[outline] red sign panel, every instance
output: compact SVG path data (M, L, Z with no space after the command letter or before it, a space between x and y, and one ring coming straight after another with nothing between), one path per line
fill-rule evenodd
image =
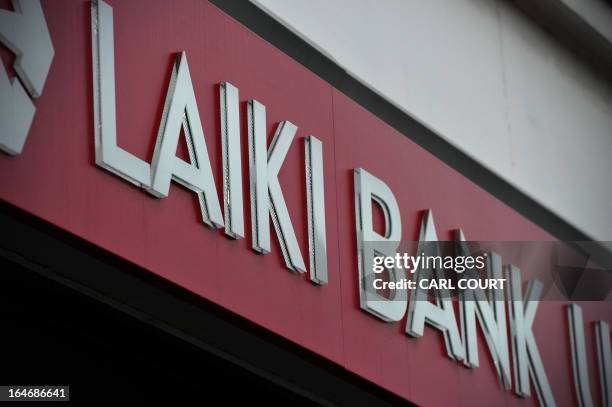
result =
M522 405L538 403L533 388L531 398L521 399L501 388L483 337L479 336L480 368L469 370L446 356L442 334L429 326L421 339L405 335L405 321L387 324L360 310L355 222L353 170L361 167L385 182L395 194L401 213L403 240L418 240L422 210L432 208L440 240L452 240L451 231L461 227L469 240L552 240L551 236L472 183L209 3L201 0L108 2L114 9L117 145L148 163L152 159L176 52L186 52L217 191L223 191L219 83L226 81L239 88L243 174L245 239L233 240L203 225L195 194L173 182L168 198L157 199L95 164L91 28L91 2L53 0L42 3L55 52L42 96L35 101L36 113L23 152L18 156L0 155L0 198L230 310L417 404ZM251 250L246 102L254 98L266 106L268 141L281 121L289 120L299 128L280 171L279 179L301 251L308 268L308 237L303 137L313 135L323 142L328 285L312 285L307 275L288 272L274 231L271 252L264 256ZM533 329L558 406L576 404L565 302L541 302ZM584 303L586 334L594 399L599 400L594 338L589 322L610 319L610 307L604 303Z

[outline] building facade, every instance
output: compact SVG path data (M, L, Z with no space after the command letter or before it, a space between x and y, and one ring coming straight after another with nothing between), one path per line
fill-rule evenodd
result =
M3 60L0 174L3 231L0 249L6 270L7 308L20 299L11 287L37 287L40 297L29 302L35 315L44 305L47 278L69 288L55 298L71 310L73 290L127 314L154 327L136 328L132 337L162 331L196 346L194 352L215 369L202 374L202 389L213 387L221 374L244 382L247 390L265 389L265 397L325 404L508 405L608 405L612 400L610 269L611 212L612 94L612 6L602 1L568 2L448 1L444 2L298 1L40 1L19 1L6 4L0 15ZM571 290L555 296L558 280L541 281L540 270L510 253L498 253L490 264L509 284L501 294L474 300L440 298L415 300L415 293L383 295L367 291L368 255L396 253L400 242L440 241L589 242L583 269L598 269L597 295L578 296ZM52 329L11 335L13 346L24 336L55 337ZM593 284L581 270L575 275L573 286ZM114 330L119 326L105 320L92 329ZM197 373L184 380L197 393ZM68 332L82 332L85 323L73 322ZM388 279L399 280L401 272L391 269ZM65 381L74 380L74 371L66 368Z

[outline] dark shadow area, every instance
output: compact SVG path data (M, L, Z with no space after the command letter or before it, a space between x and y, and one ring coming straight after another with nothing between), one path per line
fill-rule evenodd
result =
M115 404L120 402L139 403L167 401L178 402L190 400L207 404L219 399L231 404L244 401L256 402L273 401L295 405L315 405L309 400L184 341L63 285L0 257L0 317L3 327L1 341L3 350L0 385L69 385L71 402L90 403L108 402Z

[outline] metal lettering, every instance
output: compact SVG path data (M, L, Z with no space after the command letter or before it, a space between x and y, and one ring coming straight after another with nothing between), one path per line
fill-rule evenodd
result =
M582 309L579 305L571 304L567 308L572 355L572 361L574 381L577 397L578 404L582 407L591 407L594 405L591 391L584 330ZM612 351L610 345L610 332L608 324L602 320L595 323L595 331L597 342L597 351L603 406L610 406L612 390Z
M306 269L288 211L278 178L278 174L297 131L297 127L289 121L284 121L279 124L269 149L266 149L266 123L265 106L254 100L248 103L249 155L251 187L251 206L253 238L252 247L255 251L265 254L270 252L270 239L268 213L271 216L287 268L295 272L304 273Z
M442 332L448 357L458 361L464 359L464 351L456 320L452 301L447 290L443 289L435 290L436 303L429 302L426 290L416 289L412 294L410 299L406 329L407 334L414 337L423 337L425 322ZM438 240L432 210L427 210L422 219L420 231L418 254L423 252L422 244L426 242L437 242ZM414 274L415 281L429 278L430 272L419 267ZM443 279L442 271L435 267L435 276ZM436 252L440 249L436 246Z
M186 52L179 54L173 69L161 123L159 130L151 167L152 171L151 187L147 189L153 195L160 198L168 196L171 180L176 181L197 194L202 212L202 219L204 223L212 227L223 227L223 220L206 145L188 65ZM189 153L190 163L184 161L175 156L180 134L182 128L186 138Z
M506 271L509 284L509 296L510 322L513 352L513 362L515 389L515 393L523 398L531 395L529 377L533 379L540 405L551 407L556 405L544 368L532 328L542 291L542 283L537 280L529 281L524 303L522 298L521 275L520 269L513 265L508 265Z
M96 164L105 169L140 187L145 188L149 187L151 179L150 165L146 162L117 146L116 112L114 43L113 10L108 4L101 0L93 0L91 12L92 22L92 55L93 77L95 158Z
M394 256L401 241L402 231L401 218L397 202L390 188L382 181L363 169L357 168L354 173L357 242L360 297L360 307L364 310L387 322L401 321L406 311L407 295L406 290L392 290L389 298L380 295L373 289L372 282L374 257L378 255ZM373 200L377 202L383 210L385 221L385 235L381 235L373 230L372 207ZM405 278L405 271L395 267L389 270L390 280L398 282Z
M612 406L612 349L610 335L610 327L608 323L603 321L597 321L595 325L597 352L600 381L600 387L602 390L602 405L606 407Z
M244 238L243 192L242 187L242 172L240 138L239 104L238 89L228 82L222 82L220 86L221 136L222 144L223 178L224 196L225 234L235 239Z
M328 283L326 239L325 206L324 187L323 156L322 142L313 136L309 136L304 139L305 143L305 164L308 222L309 245L310 267L310 278L314 283L322 285Z
M476 316L481 328L500 381L505 389L511 389L510 359L507 338L506 313L503 290L492 290L490 302L483 289L464 289L459 303L462 337L465 353L464 365L470 368L475 368L479 366L478 347L476 329ZM487 278L502 279L502 261L500 255L488 251L486 258L486 268ZM470 255L466 245L460 243L459 248L463 252L459 255ZM463 231L458 230L458 242L465 242Z

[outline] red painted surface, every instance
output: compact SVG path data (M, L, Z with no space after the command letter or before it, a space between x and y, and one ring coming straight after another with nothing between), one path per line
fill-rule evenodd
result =
M150 162L175 52L186 50L218 191L222 191L218 94L218 82L229 81L240 89L243 136L244 192L248 200L248 174L244 101L254 98L266 105L269 137L280 120L290 120L300 128L279 176L304 258L308 262L302 137L313 134L324 142L324 156L329 274L329 284L321 288L310 284L307 278L286 271L275 236L271 255L261 256L250 250L250 211L245 203L246 239L234 241L201 225L195 195L173 183L169 197L159 201L94 164L93 113L90 20L90 2L53 0L42 2L55 48L55 57L24 152L20 157L0 156L0 198L151 271L280 335L413 402L425 405L537 405L536 396L523 400L501 389L481 335L480 369L468 370L446 357L441 334L427 326L424 337L417 340L404 335L405 323L385 324L359 309L357 277L352 169L361 166L387 183L395 193L402 215L404 240L417 240L420 210L433 208L440 239L451 239L450 230L462 227L470 240L551 240L551 236L460 175L207 2L202 0L108 2L114 7L118 138L121 147ZM575 405L565 307L563 303L545 303L538 312L535 332L558 405ZM583 304L586 324L599 318L612 323L608 304ZM589 324L586 330L594 397L599 401L593 332Z

